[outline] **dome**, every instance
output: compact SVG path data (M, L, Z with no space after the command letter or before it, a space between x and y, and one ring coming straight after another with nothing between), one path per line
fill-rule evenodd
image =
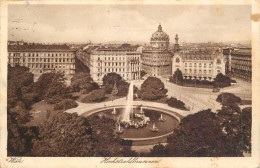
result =
M152 34L151 41L169 41L169 37L166 33L162 31L162 26L160 25L159 24L158 29L155 33Z

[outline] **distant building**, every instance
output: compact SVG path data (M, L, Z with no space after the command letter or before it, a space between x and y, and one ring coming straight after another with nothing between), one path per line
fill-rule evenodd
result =
M171 61L173 54L169 50L169 37L166 33L162 31L162 26L160 25L159 24L158 29L154 34L153 32L150 42L150 46L148 46L143 49L141 58L142 62L142 69L148 74L152 76L170 76L171 74Z
M177 69L181 70L183 75L184 79L190 79L207 80L212 81L216 76L219 73L225 74L225 65L224 58L221 52L199 51L190 52L180 51L182 52L177 52L174 54L174 58L172 60L172 71L173 75L174 73Z
M8 45L8 63L13 67L18 65L28 67L30 71L34 74L34 81L37 81L40 76L44 73L51 72L61 72L65 74L67 84L69 85L71 79L75 72L75 51L66 45L53 45L31 44L26 44L28 45L21 44L16 45Z
M235 49L230 53L231 65L231 73L233 77L244 80L244 81L251 82L252 80L252 55L251 48L238 48L240 49Z
M137 51L136 47L133 48L128 46L123 46L125 47L119 47L113 48L115 47L105 48L103 47L95 49L96 50L91 51L89 63L90 72L91 76L95 82L100 83L102 83L102 80L104 76L105 75L113 72L118 74L126 80L133 80L140 79L140 69L141 71L140 62L141 52Z
M226 74L229 74L231 71L231 59L230 54L233 49L231 48L226 48L222 49L223 56L225 61L225 68Z

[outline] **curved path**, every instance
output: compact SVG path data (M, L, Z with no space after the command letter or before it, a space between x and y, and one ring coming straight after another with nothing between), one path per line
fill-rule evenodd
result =
M126 99L127 98L121 98L113 101L97 103L85 103L77 102L78 104L79 105L75 108L69 109L64 112L73 113L78 113L76 114L81 115L83 114L87 116L92 114L96 111L98 110L102 110L121 106L121 107L125 106L127 102ZM146 101L134 101L133 104L135 106L140 106L140 105L145 108L145 107L154 108L157 110L163 109L165 113L167 110L167 113L172 115L176 115L176 113L182 116L186 116L195 112L191 111L188 111L182 110L168 106L169 105L161 103Z

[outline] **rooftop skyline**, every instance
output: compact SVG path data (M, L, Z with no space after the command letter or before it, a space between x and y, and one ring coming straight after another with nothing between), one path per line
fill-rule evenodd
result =
M215 42L236 41L238 42L251 40L251 7L244 5L201 6L173 5L9 5L8 12L8 40L22 40L30 42L55 43L76 42L86 42L91 41L96 43L99 42L103 43L112 41L133 42L142 42L149 43L152 34L156 31L159 24L162 24L162 30L168 34L170 38L170 43L174 43L175 34L179 34L180 42L206 42L210 41Z

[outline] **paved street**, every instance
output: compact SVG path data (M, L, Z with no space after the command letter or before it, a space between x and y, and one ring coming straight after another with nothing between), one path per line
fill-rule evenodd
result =
M182 101L187 105L190 106L190 110L194 112L196 112L205 109L212 109L213 112L215 112L219 109L221 109L221 104L216 101L217 97L220 93L227 92L232 93L242 98L243 99L251 100L252 98L252 88L251 84L240 80L235 79L238 83L234 85L220 90L220 92L212 92L212 89L202 88L187 87L179 86L170 82L165 78L159 77L164 83L165 84L165 88L168 89L168 94L167 92L168 98L172 96ZM139 88L144 80L136 80L138 81L134 81L134 86L135 85Z

